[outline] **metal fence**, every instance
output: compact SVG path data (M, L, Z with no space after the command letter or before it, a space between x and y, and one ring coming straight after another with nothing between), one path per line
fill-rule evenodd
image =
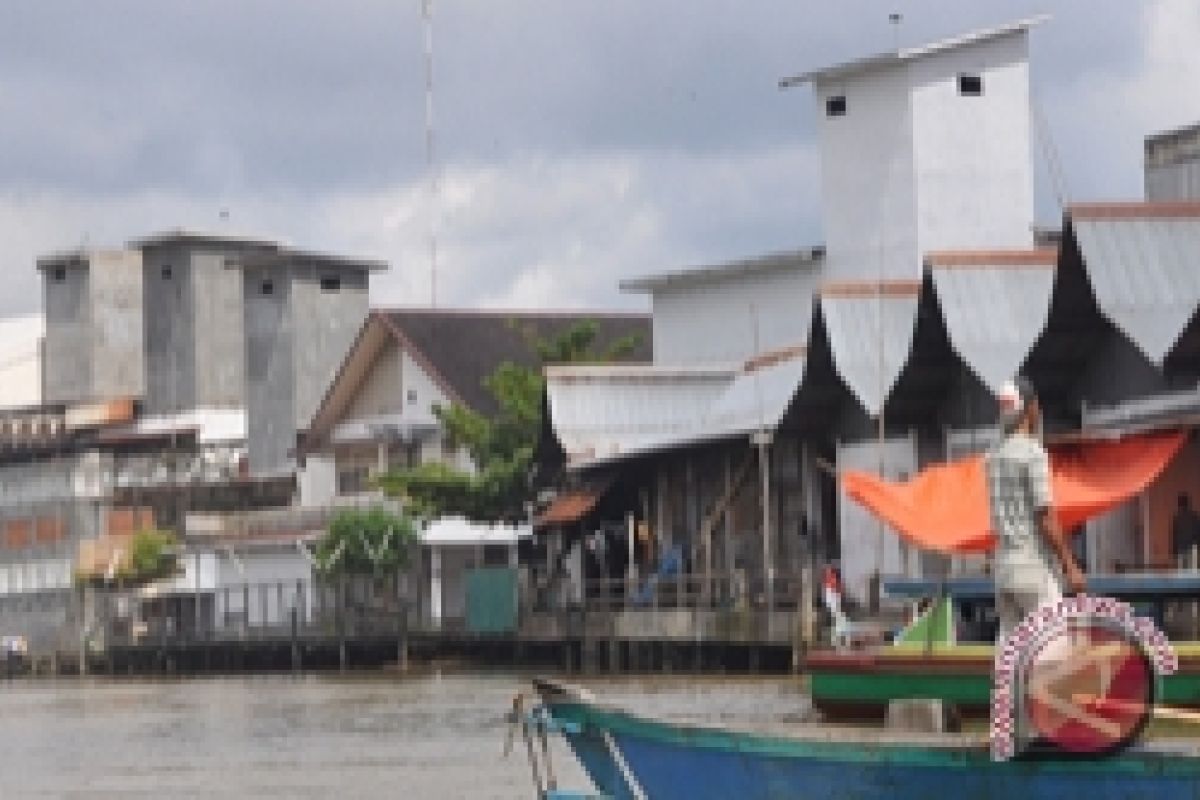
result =
M157 594L136 590L100 590L93 597L92 646L118 646L161 642L275 640L303 638L381 638L394 636L413 627L417 605L413 600L410 582L402 574L380 578L352 576L330 581L308 581L249 583L200 592Z

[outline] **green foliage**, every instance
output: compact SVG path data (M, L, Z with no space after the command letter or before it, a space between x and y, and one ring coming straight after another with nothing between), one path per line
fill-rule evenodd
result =
M413 469L393 471L378 481L387 494L405 498L415 513L429 518L452 513L474 519L517 519L523 516L524 501L531 495L530 477L533 457L542 427L543 365L561 363L601 363L628 356L640 342L636 335L627 336L597 350L598 324L585 319L552 338L538 338L532 329L515 326L539 361L538 366L528 367L505 361L485 381L485 387L495 399L499 411L491 418L459 405L434 410L451 442L466 449L479 470L475 476L440 464L426 464Z
M409 546L417 537L416 527L410 516L394 514L379 505L364 509L348 509L338 512L331 521L328 530L318 543L315 558L319 571L326 573L376 573L396 570L407 565Z
M77 585L98 587L119 586L136 586L146 584L172 575L178 568L177 548L178 544L173 532L156 529L144 529L133 534L127 546L115 548L119 558L111 575L101 572L76 572L74 579Z
M170 532L152 529L138 531L133 535L130 545L129 567L128 579L132 582L152 581L174 572L176 560L173 551L175 544L175 538Z

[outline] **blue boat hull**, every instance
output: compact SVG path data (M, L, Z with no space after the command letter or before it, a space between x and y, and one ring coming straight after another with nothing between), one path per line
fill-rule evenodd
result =
M1040 758L994 763L983 747L918 745L882 741L866 732L857 740L819 738L810 734L766 734L648 719L607 707L569 693L543 693L544 705L598 788L609 798L667 800L814 798L888 798L894 800L941 798L984 800L993 798L1110 800L1200 798L1200 754L1190 745L1171 750L1138 750L1105 759Z

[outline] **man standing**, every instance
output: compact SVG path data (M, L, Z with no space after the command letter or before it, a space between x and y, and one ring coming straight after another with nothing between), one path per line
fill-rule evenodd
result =
M1073 555L1053 513L1050 483L1048 455L1037 437L1040 427L1040 407L1031 383L1021 376L1005 384L998 397L1003 438L999 445L987 454L985 465L992 527L998 539L994 572L996 609L999 622L998 641L1003 641L1025 616L1042 605L1061 599L1064 589L1079 594L1086 590L1086 580Z
M1171 545L1176 567L1187 570L1197 569L1196 549L1200 542L1200 517L1192 507L1188 493L1181 493L1178 497L1177 509L1171 525Z

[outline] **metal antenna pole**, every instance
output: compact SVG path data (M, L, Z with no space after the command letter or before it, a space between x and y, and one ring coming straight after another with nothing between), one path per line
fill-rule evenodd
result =
M889 14L888 19L892 29L893 47L896 52L900 51L899 37L900 27L904 16L898 12L893 12Z
M435 138L433 51L433 0L422 0L422 15L424 31L425 101L425 152L429 186L428 239L430 262L430 307L437 307L437 242L438 204L440 193L439 179L436 163Z
M770 463L769 449L772 439L772 432L767 428L760 375L757 370L754 376L754 383L759 415L758 429L752 439L758 450L760 469L762 516L763 575L764 581L764 605L769 615L773 609L774 589L774 571L771 520ZM753 345L755 357L761 356L759 319L756 306L751 304L750 309L753 328ZM768 627L771 622L768 615Z

